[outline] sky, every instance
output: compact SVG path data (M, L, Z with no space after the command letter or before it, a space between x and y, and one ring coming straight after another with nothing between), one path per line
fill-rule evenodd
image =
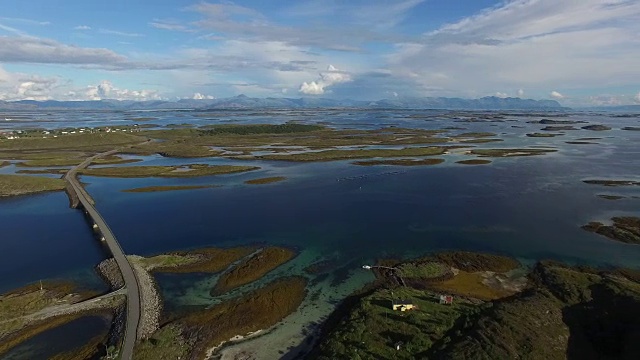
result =
M221 98L243 94L256 97L318 97L363 100L434 96L476 98L487 96L555 99L565 106L640 105L640 0L332 0L262 1L119 0L101 1L71 0L0 0L0 100L162 100Z

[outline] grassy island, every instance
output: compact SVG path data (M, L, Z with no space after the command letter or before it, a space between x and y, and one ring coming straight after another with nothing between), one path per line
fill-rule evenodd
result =
M266 177L268 178L263 178L253 179L245 181L245 184L250 184L254 185L263 184L267 184L284 181L284 180L288 179L285 177Z
M163 177L174 178L193 177L228 174L250 171L260 169L257 167L247 166L217 165L192 164L183 166L141 166L119 167L92 168L80 170L79 174L91 176L110 177L133 178L154 177Z
M0 164L0 168L8 166L11 164L9 161L1 161Z
M565 134L555 133L539 133L535 132L537 133L527 133L526 135L527 137L540 138L547 138L561 136Z
M435 165L440 164L445 162L445 159L437 158L429 158L425 159L404 159L382 160L377 160L359 161L353 162L353 164L363 166L393 165L396 166L420 166Z
M596 179L592 180L583 180L584 183L589 184L596 185L600 185L612 187L619 186L640 186L640 181L626 180L603 180Z
M249 258L244 260L236 266L232 268L227 272L221 275L215 287L211 290L212 295L216 295L224 293L241 286L250 283L259 279L271 271L295 257L296 253L290 249L278 247L269 247L260 251Z
M558 151L557 150L549 149L474 149L469 151L472 154L477 155L483 157L508 157L531 156L542 155Z
M491 160L483 159L470 159L468 160L461 160L456 162L456 163L466 165L478 165L489 164L493 162Z
M315 161L329 161L367 158L384 157L426 156L444 154L448 148L444 147L432 146L434 147L423 147L396 149L374 149L342 150L327 150L315 152L308 152L295 154L275 155L270 155L256 156L255 159L294 161L300 162Z
M212 248L206 248L187 251L172 252L167 254L155 256L144 260L145 265L152 271L159 272L182 273L191 273L195 272L210 273L217 273L226 269L234 263L256 251L256 247L239 247L230 249Z
M6 175L0 174L0 197L22 195L43 192L64 190L66 185L62 179L57 179L33 176L15 175Z
M579 129L572 126L547 126L541 129L543 131L564 131L579 130Z
M306 295L306 280L301 277L290 277L276 280L259 289L212 307L195 311L183 318L167 324L147 340L143 340L136 346L134 358L144 360L188 358L205 358L207 354L236 336L243 336L272 327L297 309Z
M605 236L610 239L629 244L640 244L640 218L636 217L612 217L612 225L606 225L599 222L592 222L582 227L585 230Z

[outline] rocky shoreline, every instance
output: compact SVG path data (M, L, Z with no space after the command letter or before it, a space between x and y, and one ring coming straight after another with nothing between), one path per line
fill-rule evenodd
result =
M143 257L132 255L128 256L128 258L135 271L141 288L140 290L142 311L140 324L138 330L137 339L144 339L149 338L153 333L159 329L160 323L160 317L162 312L163 306L162 300L159 294L158 287L155 281L147 269L143 266L141 261ZM110 258L100 263L96 268L101 277L114 289L124 286L124 282L121 274L114 259Z

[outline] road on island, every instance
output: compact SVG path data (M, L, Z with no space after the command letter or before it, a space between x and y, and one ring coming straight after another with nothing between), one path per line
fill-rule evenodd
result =
M106 222L93 205L93 201L77 179L77 174L78 170L86 168L92 161L98 158L114 154L118 150L113 150L107 152L98 154L85 160L80 164L68 171L63 178L71 187L77 195L80 202L90 217L98 227L118 266L121 272L123 277L127 295L127 313L124 339L120 354L121 359L127 360L132 359L133 349L137 339L137 332L141 316L141 303L140 294L141 294L139 282L133 268L126 257L119 243Z

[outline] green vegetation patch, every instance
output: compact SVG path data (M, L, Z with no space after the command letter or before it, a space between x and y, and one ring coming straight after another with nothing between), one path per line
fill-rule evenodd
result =
M448 265L468 272L487 271L502 273L510 271L518 268L522 265L516 260L509 257L491 254L460 251L454 252L445 252L436 254L434 257L438 261Z
M237 247L228 249L214 248L206 248L188 251L173 252L165 255L172 256L176 256L191 259L198 259L194 262L190 261L180 261L180 266L173 266L173 264L167 264L170 266L157 266L153 267L152 271L159 272L182 273L192 273L196 272L209 273L217 273L226 269L234 263L256 251L256 247Z
M257 159L273 160L296 161L304 162L307 161L328 161L365 158L386 157L426 156L435 155L443 155L448 149L447 147L422 147L398 149L386 149L332 150L327 150L316 152L308 152L296 154L278 155L270 155L256 156Z
M153 177L167 177L171 178L194 177L213 175L227 174L250 171L259 169L259 167L244 166L220 165L190 164L182 167L174 166L141 166L119 167L110 167L83 169L78 172L82 175L108 177L134 178Z
M461 160L456 162L456 163L466 165L478 165L489 164L493 162L491 160L481 159L470 159L468 160Z
M37 193L41 192L65 190L66 185L65 181L61 179L56 179L41 177L18 175L6 175L0 174L0 197L7 196L13 196Z
M493 138L478 138L476 139L471 139L461 140L460 143L471 144L479 144L484 143L499 142L504 141L503 139Z
M8 166L12 163L8 161L3 161L1 162L0 163L0 168Z
M592 222L582 227L585 230L605 236L610 239L629 244L640 244L640 218L636 217L612 217L613 225L605 225L599 222Z
M407 288L398 288L393 290L383 289L377 290L373 294L363 297L347 316L322 340L317 352L312 358L325 359L405 359L428 358L431 350L440 346L447 334L453 330L459 322L464 322L465 318L479 311L480 308L463 301L455 301L453 305L440 305L434 293ZM392 300L408 300L418 308L404 312L391 310Z
M353 164L363 166L393 165L396 166L418 166L435 165L440 164L445 162L445 160L440 158L430 158L426 159L403 159L385 160L381 160L359 161L353 162Z
M584 183L595 185L601 185L613 187L618 186L640 186L640 181L626 180L583 180Z
M121 190L124 192L136 193L157 192L179 191L186 190L190 190L205 189L219 187L219 185L177 185L173 186L153 186L137 188Z
M72 150L95 151L101 151L110 150L117 146L139 143L147 139L145 138L130 134L112 132L114 133L97 133L71 134L57 137L41 138L23 138L11 140L0 140L0 148L7 150Z
M183 158L190 158L211 157L220 155L221 151L215 151L206 146L192 144L187 140L171 140L173 141L157 142L150 142L130 147L122 151L124 153L140 155L147 155L158 154L164 157Z
M306 295L306 279L302 277L290 277L276 280L261 288L229 301L224 302L209 308L189 315L178 322L183 328L183 334L188 334L188 338L194 340L195 344L192 358L204 358L207 349L218 346L238 335L244 336L250 333L268 329L296 310L302 302Z
M137 360L164 360L187 359L189 354L192 350L193 345L193 341L187 339L183 334L183 332L179 325L171 323L163 327L154 333L149 339L144 339L135 345L133 358Z
M542 155L558 151L553 149L474 149L470 150L471 155L472 154L484 157L507 157L530 156Z
M239 135L268 134L285 134L307 132L316 131L325 129L325 126L315 125L310 125L294 123L288 123L279 125L267 124L245 125L216 125L208 127L206 130L201 130L201 134L208 135L232 134Z
M236 151L235 148L253 148L261 146L275 145L305 147L316 149L325 149L337 146L395 145L446 143L454 139L443 137L434 137L445 130L429 130L397 128L393 127L373 130L338 130L322 127L311 128L307 125L295 124L297 129L305 131L287 132L293 127L281 125L215 125L209 130L203 129L181 129L146 131L141 134L156 139L162 139L174 141L187 141L192 145L223 147L229 151Z
M467 133L462 133L454 136L454 137L459 138L483 138L496 136L497 134L489 132L469 132Z
M447 275L450 271L450 267L444 264L439 262L428 261L426 262L421 262L413 263L415 262L404 263L397 267L401 275L405 278L428 279L432 279L441 277Z
M221 275L216 285L211 292L212 296L222 294L236 288L252 282L258 280L271 271L295 257L296 253L290 249L279 247L267 247L239 264L227 272Z
M266 184L284 181L284 180L288 179L285 177L269 177L265 178L261 178L249 180L245 181L246 184Z
M596 195L600 198L608 200L618 200L623 199L626 197L617 195L601 194Z
M557 133L529 133L525 135L528 137L541 138L545 138L561 136L565 134Z

